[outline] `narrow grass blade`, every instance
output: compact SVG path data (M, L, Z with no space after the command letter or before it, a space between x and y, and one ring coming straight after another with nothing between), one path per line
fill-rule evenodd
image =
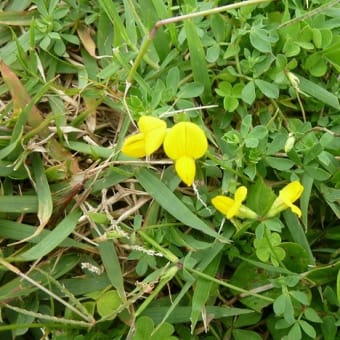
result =
M39 227L38 227L33 235L28 238L31 238L39 234L43 229L48 222L52 214L53 209L53 205L51 193L44 169L40 154L36 153L33 153L32 158L32 167L34 182L35 189L38 197L38 216L40 223ZM25 238L22 242L27 241Z
M37 244L22 254L18 255L16 259L19 261L32 261L40 258L46 255L52 251L63 242L74 229L76 226L80 215L80 211L74 211L69 214L58 224L56 228L51 231L48 235Z
M114 29L114 46L119 46L124 42L128 43L128 36L121 18L116 7L116 4L110 0L99 0L99 4L102 9L103 9L113 25Z
M137 171L135 175L137 179L147 192L158 202L161 207L167 211L179 221L192 228L200 231L207 235L214 237L218 237L220 236L203 221L196 216L188 207L184 205L172 191L166 186L163 183L159 178L154 175L147 169L142 168Z
M121 269L119 261L114 245L111 240L100 242L98 246L101 258L107 274L112 285L117 291L122 300L126 302L126 297L124 287L124 283Z
M308 227L308 210L311 192L314 180L313 178L305 173L302 178L302 184L304 188L304 190L300 199L300 205L302 213L302 221L306 231L307 231Z
M190 20L186 20L184 23L184 27L186 34L188 44L190 53L190 58L194 79L197 82L201 83L204 87L204 92L203 99L206 103L211 96L211 86L209 78L208 69L207 64L205 58L204 50L194 22Z
M16 41L12 41L0 48L0 58L8 65L10 65L14 63L17 59L17 45ZM18 38L18 42L22 48L26 51L30 48L30 34L29 32L25 32Z

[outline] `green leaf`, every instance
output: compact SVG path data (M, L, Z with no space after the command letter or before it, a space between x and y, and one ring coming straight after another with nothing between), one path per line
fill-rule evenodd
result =
M258 79L256 79L255 82L256 85L260 90L263 94L269 98L273 98L274 99L278 98L279 94L279 88L276 84L270 83L266 81Z
M230 96L226 96L223 101L224 107L227 112L234 112L237 108L239 105L239 101L235 98Z
M299 323L295 323L288 333L287 338L288 339L300 340L302 338L302 334L301 329Z
M240 329L236 329L232 331L233 338L236 340L259 340L264 339L260 335L253 331L246 330Z
M307 322L303 320L299 320L299 323L302 329L307 335L313 339L317 338L316 337L316 332L313 326Z
M203 85L202 84L197 82L192 82L194 83L188 83L182 86L179 91L177 95L178 97L183 98L192 98L200 96L203 93L204 89Z
M99 0L99 5L105 12L105 13L110 20L114 28L113 30L114 32L114 46L120 46L124 40L124 42L129 42L129 38L121 17L119 14L115 3L109 0Z
M294 319L294 309L289 295L287 294L283 294L278 297L275 300L273 304L273 309L276 315L279 316L284 316L284 319L289 323L293 321Z
M97 301L97 308L98 314L102 317L104 317L113 313L121 305L122 301L118 294L116 290L110 290L101 295Z
M302 304L305 305L309 305L310 303L307 294L301 291L297 291L293 290L289 292L289 293L294 299L298 301Z
M337 276L336 287L336 291L338 303L340 306L340 271L339 269Z
M332 93L328 91L319 85L299 75L297 75L300 81L299 84L299 88L304 92L324 103L334 108L339 110L340 109L340 105L337 97Z
M124 282L120 265L118 257L116 253L114 245L111 240L107 240L99 243L98 246L101 258L107 274L112 285L117 291L121 299L125 301L126 299L124 287Z
M285 220L286 224L288 228L293 241L299 244L305 249L308 254L309 260L309 264L311 265L315 263L314 255L313 254L310 247L310 244L307 238L303 228L296 215L291 212L290 210L287 210L283 212L283 216Z
M304 315L306 319L312 322L318 323L322 323L323 322L319 315L318 314L313 308L309 307L308 307L304 309Z
M46 255L52 251L66 239L69 234L73 231L77 224L78 220L81 215L79 211L75 210L66 216L50 233L37 244L28 250L21 254L16 257L20 261L32 261L40 258Z
M247 198L247 206L253 210L261 216L264 216L268 211L274 201L276 197L272 190L264 183L263 179L259 177L254 184L249 187Z
M210 305L206 306L206 314L208 315L214 314L214 319L222 319L228 317L254 313L252 310L248 309L232 307L220 306L213 306ZM192 309L190 306L177 306L171 314L167 319L168 322L173 324L180 323L186 323L190 322L190 317ZM170 307L171 306L159 306L155 307L150 307L145 310L142 314L143 315L151 317L155 323L161 322L164 317L167 313Z
M270 38L268 33L266 30L259 28L253 27L250 31L249 35L252 46L259 50L261 52L265 53L269 53L272 51Z
M304 167L305 170L308 175L313 179L319 181L324 181L330 178L332 176L328 172L320 168L316 165L315 164L311 164Z
M217 60L219 56L220 52L220 48L218 44L214 44L207 49L207 53L206 58L209 63L215 63Z
M266 163L271 167L278 170L282 171L286 171L292 168L295 164L294 162L288 159L279 157L275 157L267 156L265 159Z
M192 310L190 320L191 318L191 331L193 335L194 330L198 321L201 317L206 304L210 296L211 290L213 286L213 282L207 280L202 278L199 278L196 283L192 299ZM220 253L215 258L211 259L211 261L204 273L214 277L218 269L220 262L222 253Z
M8 220L0 219L0 226L1 224L0 232L0 237L18 241L27 238L33 234L37 228L29 225ZM65 240L61 242L59 246L66 247L72 247L82 249L86 251L90 251L91 247L78 241L74 240L70 238L66 238ZM46 237L52 231L48 230L43 230L40 234L29 240L30 243L38 243Z
M301 182L304 188L302 195L300 199L300 206L302 213L302 218L303 226L304 224L306 231L308 228L308 212L310 197L314 181L313 178L306 173L304 173L302 177L302 178Z
M147 339L152 340L156 340L160 339L165 340L175 340L178 338L172 335L175 330L173 326L168 323L164 323L154 331L154 322L150 317L146 316L142 316L137 319L136 325L136 331L132 339L135 340L143 340Z
M323 323L321 325L322 334L323 334L325 340L334 340L336 337L337 331L336 320L334 316L329 314L322 318Z
M6 195L4 196L0 196L0 212L11 213L36 213L38 210L38 200L37 196L31 195L18 196L10 195Z
M191 227L202 232L207 235L214 237L219 237L219 235L204 222L200 219L186 206L180 201L176 195L163 184L150 170L141 168L136 171L135 175L137 179L144 188L159 204L162 207L178 220L186 225Z
M201 40L198 34L196 26L192 20L184 20L184 28L186 35L188 43L190 54L190 59L193 75L195 81L202 84L204 88L204 95L203 97L204 101L211 97L211 87L210 78L208 73L208 69L205 57L205 55Z
M321 77L325 75L327 71L328 67L326 60L319 54L313 54L308 57L305 62L305 68L309 71L311 75L317 77Z
M243 88L242 93L242 100L247 103L247 104L252 105L256 98L255 86L254 81L250 81L250 82L246 84Z
M309 256L306 250L299 244L291 242L286 242L282 244L281 245L281 246L285 251L287 255L284 259L283 262L287 269L295 273L302 273L308 270L309 258Z
M34 183L38 198L38 216L40 223L39 228L44 227L48 222L52 214L53 210L53 205L51 193L48 181L46 177L42 160L40 154L36 153L32 153L32 167Z

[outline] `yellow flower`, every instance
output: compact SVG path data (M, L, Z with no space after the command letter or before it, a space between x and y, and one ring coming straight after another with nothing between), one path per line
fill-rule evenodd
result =
M277 197L269 211L266 217L272 217L276 215L283 210L290 208L292 212L296 214L300 218L302 214L300 208L293 204L296 200L300 198L304 189L304 188L299 181L293 181L284 187L279 193L279 197Z
M195 177L196 169L195 160L201 157L206 153L208 145L204 131L199 127L193 123L189 122L181 122L174 125L168 132L165 137L163 147L165 152L168 157L175 161L175 168L177 173L181 180L189 186L193 183Z
M123 144L122 149L123 153L129 156L138 158L148 156L154 152L162 145L166 132L166 123L161 119L149 116L143 116L138 120L138 125L140 132L136 134L130 136L126 138Z
M233 200L232 198L220 195L213 198L212 203L216 209L225 215L229 220L236 216L242 218L250 218L255 219L258 217L256 213L242 204L243 201L245 201L247 194L247 188L244 186L240 186L236 191Z

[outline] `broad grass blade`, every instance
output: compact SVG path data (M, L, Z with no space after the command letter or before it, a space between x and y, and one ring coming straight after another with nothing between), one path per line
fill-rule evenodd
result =
M0 196L0 212L11 213L36 213L38 210L38 201L37 196L33 195L29 195L17 196L7 195L5 196Z
M77 224L78 220L80 216L80 212L76 210L67 215L57 226L56 228L51 231L48 235L37 244L22 254L17 256L16 259L19 261L32 261L40 258L46 255L52 251L64 241L68 236L75 228Z
M27 238L35 232L37 228L29 225L13 221L2 219L0 219L0 237L11 240L21 240ZM66 238L65 240L61 242L59 246L66 247L71 247L75 248L82 249L89 252L94 250L90 246L77 241L70 238ZM38 243L48 236L52 232L49 230L43 230L40 234L30 240L30 243L34 243L34 244Z
M46 177L44 167L41 158L40 154L36 153L32 153L32 168L34 184L38 199L38 218L40 223L38 227L32 235L13 244L18 244L29 240L40 234L43 229L48 222L52 214L53 210L53 205L51 193L48 181Z
M211 306L207 306L206 311L207 315L211 314L214 315L214 319L220 319L245 314L254 313L254 311L249 309L245 309L230 307ZM177 323L183 323L190 322L191 306L177 306L172 314L167 318L167 322L174 324ZM157 325L163 318L169 308L168 306L158 306L156 307L151 307L145 310L142 314L143 315L151 317Z
M192 309L190 318L191 320L191 333L193 334L195 328L197 323L202 317L202 313L209 298L212 287L214 283L203 278L199 278L196 283L195 288L193 295L192 302ZM212 258L210 263L207 267L205 273L211 276L215 276L219 266L221 258L221 252L214 258Z
M124 287L124 283L121 269L118 257L113 243L111 240L106 240L108 241L100 242L98 246L101 258L107 274L110 281L112 285L117 291L122 300L126 302L126 297Z
M283 215L292 238L294 242L295 242L301 245L307 252L309 256L310 264L315 264L315 260L305 233L303 227L300 222L296 215L292 213L293 212L287 210L287 211L283 212Z
M154 175L147 169L141 169L137 170L135 175L137 179L147 192L158 202L161 207L167 211L179 221L192 228L200 231L207 235L214 237L220 236L203 221L196 216L188 207L184 205L172 191L166 186L163 183L159 178Z
M53 205L51 193L48 181L46 177L44 167L41 158L40 154L34 153L32 156L32 163L33 177L35 184L35 188L38 198L38 216L40 224L37 230L41 230L35 233L36 236L48 222L52 214L53 209Z
M204 50L199 36L195 24L190 20L186 20L184 23L184 27L186 34L188 44L190 53L190 58L194 79L197 82L201 83L204 87L204 91L203 100L206 101L211 97L211 86L209 77L207 64L205 58Z

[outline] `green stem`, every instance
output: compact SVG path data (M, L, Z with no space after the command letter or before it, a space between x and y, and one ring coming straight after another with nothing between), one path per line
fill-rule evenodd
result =
M170 262L175 264L179 262L179 261L178 257L173 254L173 253L159 245L154 239L149 236L144 232L140 230L138 230L137 233L145 240L149 243L156 249L161 253L163 254L165 258L167 258Z
M88 322L74 320L66 319L34 312L21 308L7 304L3 304L3 306L14 311L25 315L32 316L35 318L41 319L48 320L52 322L61 323L67 325L72 325L80 327L86 327L88 328L94 325L94 323L86 323ZM4 326L0 326L0 330L5 330ZM17 329L17 327L12 327L14 328L9 328L12 329ZM19 324L20 328L24 326ZM19 325L15 325L13 326L17 326Z

